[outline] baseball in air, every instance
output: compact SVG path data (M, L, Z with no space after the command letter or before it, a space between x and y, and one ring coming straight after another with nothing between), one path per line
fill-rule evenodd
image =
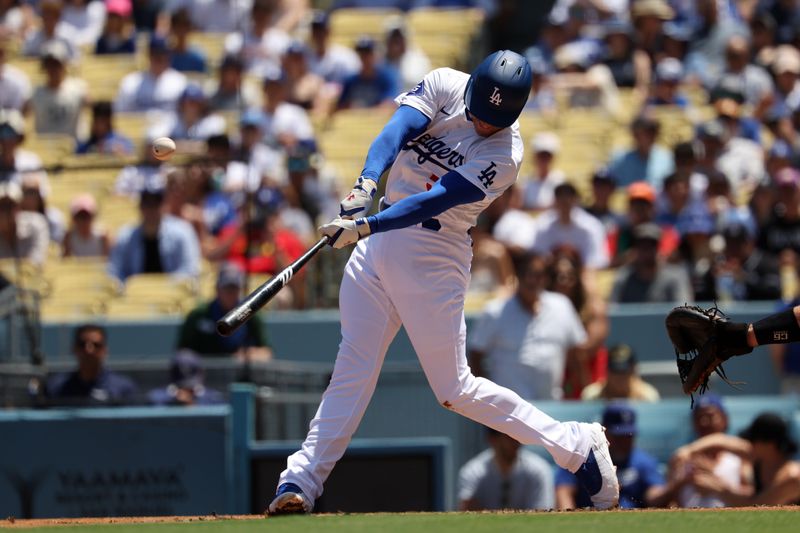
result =
M171 138L165 137L160 137L153 141L152 149L155 158L162 161L165 161L171 158L176 149L176 144Z

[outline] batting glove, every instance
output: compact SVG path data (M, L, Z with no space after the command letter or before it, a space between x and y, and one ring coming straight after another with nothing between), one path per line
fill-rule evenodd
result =
M377 188L377 184L373 179L362 176L359 177L350 193L340 202L340 217L344 219L355 219L367 215L372 203Z
M361 239L366 237L371 234L371 228L365 218L361 218L354 220L344 219L338 216L337 218L319 228L319 230L323 235L327 235L330 239L329 245L336 249L340 249L356 242Z

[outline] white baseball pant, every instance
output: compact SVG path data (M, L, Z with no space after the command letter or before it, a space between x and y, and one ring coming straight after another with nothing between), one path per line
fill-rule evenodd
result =
M374 391L386 351L403 323L429 383L440 404L475 421L507 434L522 443L544 446L558 465L574 472L582 465L589 453L590 436L577 422L558 422L522 399L512 391L471 373L466 357L466 329L463 310L472 252L468 236L428 230L416 226L373 235L357 244L346 266L340 289L340 305L342 338L332 377L301 449L289 457L278 483L295 482L312 501L321 495L324 483L336 463L342 456L360 422Z

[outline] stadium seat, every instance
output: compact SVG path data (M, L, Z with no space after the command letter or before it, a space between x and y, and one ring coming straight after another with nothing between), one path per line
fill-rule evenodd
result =
M384 9L380 8L369 9L357 8L344 8L333 11L330 17L331 39L335 42L347 46L352 46L360 36L365 35L371 36L379 42L383 40L386 24L394 17L402 16L402 12L398 9L388 8Z

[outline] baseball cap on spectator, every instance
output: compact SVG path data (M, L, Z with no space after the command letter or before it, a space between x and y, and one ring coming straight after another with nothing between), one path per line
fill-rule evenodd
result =
M245 276L243 271L236 264L230 263L226 263L220 267L217 278L216 287L218 288L235 287L240 289L244 287L245 283Z
M684 42L690 42L693 32L693 30L690 24L680 23L673 21L668 21L663 24L662 31L665 37L669 38L675 41Z
M181 102L189 100L190 101L205 101L206 97L202 89L196 84L191 83L186 86L179 99Z
M638 0L631 6L631 14L634 19L641 17L649 16L658 18L664 21L670 20L674 18L674 11L665 0Z
M57 61L62 64L66 64L68 61L70 56L68 47L63 41L54 39L46 42L41 46L40 55L42 62L49 60Z
M662 234L662 230L657 224L648 222L637 225L633 230L633 239L634 243L645 241L653 241L657 243L661 240Z
M595 170L592 176L592 183L596 185L599 184L601 185L604 184L611 186L616 186L616 180L611 174L606 166L602 166Z
M538 49L532 47L525 52L525 56L531 68L532 73L534 76L539 75L544 75L549 74L551 70L550 66Z
M726 242L736 241L737 242L742 242L754 238L754 234L745 224L736 222L726 226L722 231L722 235Z
M163 203L164 197L164 189L156 187L147 187L140 191L139 200L140 206L144 205L148 205L152 206L157 204L159 205Z
M624 403L616 402L608 405L603 411L601 424L606 430L608 434L616 436L633 436L637 434L636 419L636 413L631 407Z
M637 363L637 358L633 349L628 344L619 344L610 348L608 354L607 368L609 372L620 373L626 373L632 371L635 367Z
M0 109L0 139L14 137L22 138L25 134L25 122L23 117L20 112L14 109Z
M649 183L642 181L638 181L630 184L627 188L627 192L628 200L631 201L639 200L646 201L650 203L654 203L656 199L656 191Z
M327 29L329 26L329 18L328 14L324 11L320 10L316 10L311 14L310 24L313 29L318 28L323 29Z
M781 139L777 139L772 145L769 150L768 155L769 158L786 159L791 159L793 152L792 147L785 141Z
M786 167L776 172L773 178L774 182L777 186L797 187L800 182L800 172L792 167Z
M97 204L94 197L91 194L85 193L77 196L70 202L70 213L73 217L82 212L94 215L97 213Z
M554 189L554 195L557 196L568 195L573 196L577 196L578 192L576 188L572 183L568 182L562 182L557 185Z
M607 37L611 35L624 35L629 38L632 33L633 29L630 23L624 20L613 18L603 23L602 30L603 37Z
M536 135L531 142L531 148L534 153L539 153L543 152L555 155L560 151L560 139L556 134L549 132L543 132Z
M270 68L265 70L262 81L264 86L269 84L284 85L287 81L286 74L282 69L278 68Z
M712 139L720 141L724 140L726 136L726 130L724 125L718 120L711 120L701 124L698 128L698 137L708 139Z
M223 58L220 64L220 69L233 68L241 71L244 67L244 63L240 56L236 54L226 54Z
M585 44L578 42L571 42L558 47L555 51L553 61L557 69L561 70L576 66L582 69L590 66L590 52L588 48Z
M782 45L775 50L771 66L773 73L779 75L788 72L795 74L800 74L800 51L789 45Z
M169 54L169 48L168 43L166 39L158 35L154 35L150 38L148 50L150 54Z
M297 40L293 40L287 47L284 53L286 55L305 55L307 51L306 45L301 41Z
M683 67L680 61L674 58L664 58L656 64L656 79L658 82L677 83L681 81L683 76Z
M170 362L170 377L171 383L182 389L192 389L203 385L204 373L201 362L198 356L188 350L179 350Z
M785 421L778 414L772 413L762 413L754 419L752 423L744 430L740 434L741 437L751 442L768 442L776 444L779 450L788 455L794 455L798 449L797 443L792 438L789 433L789 428Z
M107 14L112 15L117 15L121 17L129 17L132 13L132 5L131 0L105 0Z
M371 52L375 49L376 43L374 39L369 36L363 35L358 38L353 48L358 52Z
M705 408L712 407L717 409L727 416L727 411L724 406L721 397L714 393L707 393L700 396L694 403L693 410L693 414L696 414L700 410Z
M242 113L239 123L241 128L252 127L260 127L263 121L263 115L260 110L254 109L248 109Z
M21 202L23 196L21 187L15 182L7 181L5 182L0 182L0 200L7 198L17 204Z

